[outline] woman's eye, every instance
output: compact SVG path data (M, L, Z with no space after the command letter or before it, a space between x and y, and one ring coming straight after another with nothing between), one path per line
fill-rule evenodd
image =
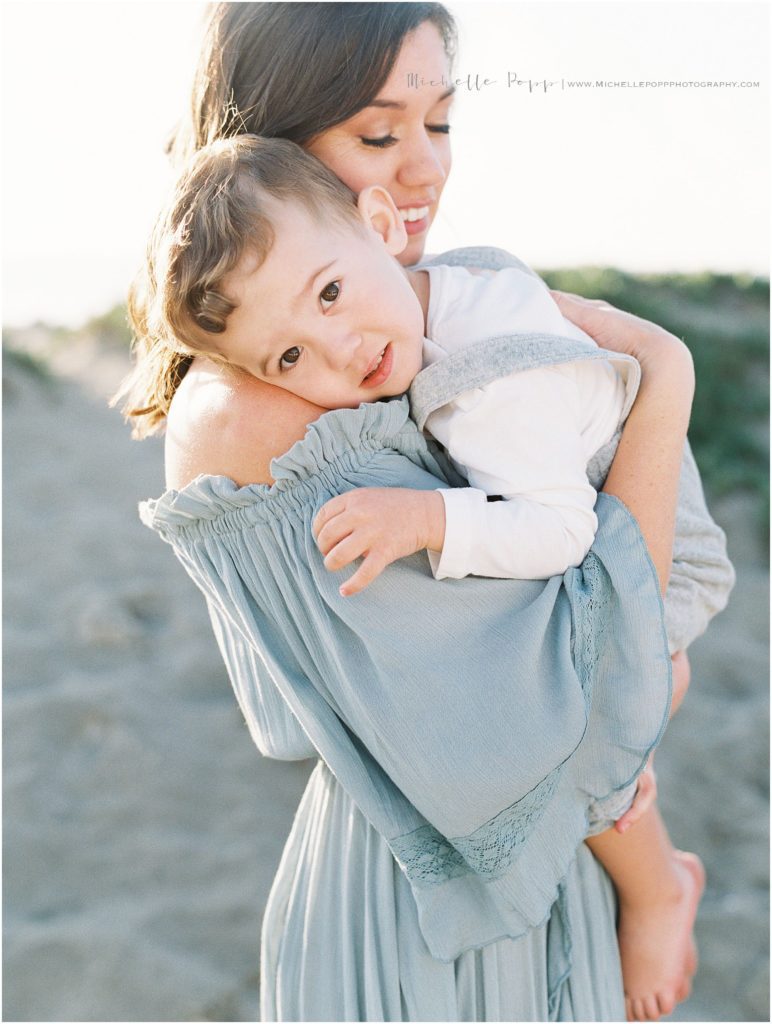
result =
M336 301L340 294L340 285L338 281L334 281L327 284L324 289L320 292L319 296L323 309L325 310Z
M385 148L392 145L398 141L394 136L389 134L378 138L371 138L360 136L361 141L364 145L377 148Z
M295 365L298 361L302 353L302 349L296 346L294 346L284 352L279 361L280 369L283 370Z
M442 123L440 124L427 124L426 126L427 130L434 133L449 134L452 126L448 123Z

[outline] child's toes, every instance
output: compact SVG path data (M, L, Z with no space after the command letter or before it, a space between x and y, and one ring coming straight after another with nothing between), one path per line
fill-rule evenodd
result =
M643 1019L653 1021L659 1020L661 1014L658 1007L657 998L654 994L643 998L643 1003L645 1015Z
M657 1000L658 1008L661 1015L668 1015L672 1013L678 1001L676 994L670 992L658 993Z
M676 994L677 1003L681 1003L690 997L692 989L691 976L686 976L683 980Z
M645 999L641 998L636 998L631 1000L633 1011L633 1020L638 1021L645 1021L650 1019L647 1007Z

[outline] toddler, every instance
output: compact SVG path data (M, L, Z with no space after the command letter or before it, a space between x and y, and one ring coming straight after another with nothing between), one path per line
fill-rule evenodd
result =
M339 590L347 597L369 585L390 561L426 549L436 578L478 575L543 580L582 563L596 531L595 492L587 476L588 461L614 436L633 399L637 367L629 357L601 354L592 339L562 317L543 281L521 269L490 273L437 265L407 270L395 260L406 243L405 227L388 191L376 185L356 197L320 163L290 142L242 136L213 144L197 154L178 182L172 203L159 220L148 253L149 331L186 351L203 352L328 409L351 407L407 393L422 368L446 380L449 401L418 416L471 484L468 488L415 491L397 488L358 489L328 500L315 518L314 533L328 569L338 571L362 556L362 562ZM623 836L611 829L587 840L612 877L619 896L619 939L629 1016L667 1014L686 994L675 981L697 969L691 930L705 879L699 859L673 849L654 805ZM580 341L584 357L512 373L506 363L506 349L480 341L514 335L551 335ZM479 387L454 396L453 358L477 359ZM415 415L421 392L418 383L411 393Z

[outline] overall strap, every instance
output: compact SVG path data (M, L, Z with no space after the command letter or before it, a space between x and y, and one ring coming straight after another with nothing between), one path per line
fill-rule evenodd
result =
M424 259L418 264L417 268L436 265L455 266L462 266L495 270L510 268L518 269L532 276L537 277L534 271L525 263L505 250L490 246L473 246L457 248L438 255Z
M626 395L620 423L627 417L640 385L640 367L633 357L600 349L582 340L552 334L526 333L483 339L428 366L416 375L409 391L411 413L419 428L423 429L430 414L468 390L486 385L510 373L585 360L608 360L619 370L625 383Z

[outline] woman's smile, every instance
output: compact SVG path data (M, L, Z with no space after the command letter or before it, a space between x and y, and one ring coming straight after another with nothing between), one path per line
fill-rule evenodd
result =
M427 231L430 225L430 211L437 205L434 203L418 206L398 207L408 235L411 236Z

